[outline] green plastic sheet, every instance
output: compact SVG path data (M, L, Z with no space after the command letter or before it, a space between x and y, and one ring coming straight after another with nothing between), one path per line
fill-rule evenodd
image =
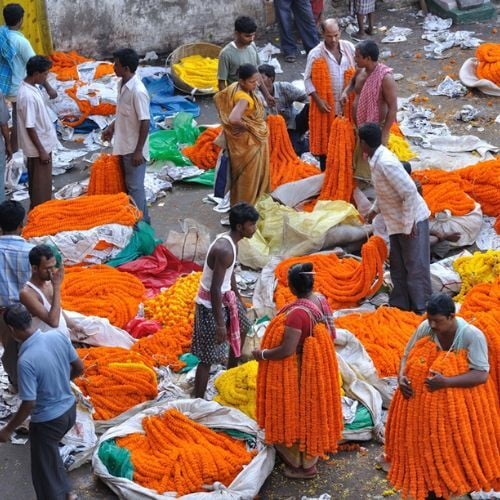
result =
M116 477L120 477L133 480L133 472L134 472L130 457L130 452L128 449L119 447L114 439L103 442L99 448L98 455L110 474Z
M196 183L211 187L213 187L215 183L215 169L211 169L206 171L198 176L185 179L182 181L185 182Z
M144 221L140 221L137 225L127 246L120 251L116 257L106 262L106 264L115 267L134 260L142 256L151 255L156 247L162 241L155 237L154 229Z
M182 368L179 372L180 373L184 373L189 371L196 367L199 363L200 362L198 357L190 353L186 353L179 356L179 360L187 364L186 365L186 366Z
M371 415L368 409L363 405L359 404L357 409L355 418L353 422L344 426L346 430L357 430L362 429L368 427L373 427L373 420Z

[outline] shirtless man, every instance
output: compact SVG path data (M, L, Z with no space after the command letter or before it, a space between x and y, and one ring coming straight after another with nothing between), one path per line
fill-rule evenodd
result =
M37 245L30 251L29 257L32 273L29 280L20 291L20 302L26 307L33 318L33 326L43 332L56 328L69 337L77 338L84 333L82 329L64 313L61 304L61 287L64 275L63 267L57 269L55 255L48 245Z

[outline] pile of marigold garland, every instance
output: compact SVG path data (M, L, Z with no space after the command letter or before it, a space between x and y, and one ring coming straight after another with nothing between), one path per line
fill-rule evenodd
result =
M358 338L370 356L377 370L379 377L397 376L400 362L407 343L417 327L422 321L422 317L410 312L403 311L392 307L380 307L375 312L355 313L342 316L335 320L336 327L348 330Z
M304 262L313 262L315 275L315 291L319 292L326 297L332 309L338 309L350 307L355 307L360 300L377 292L382 284L383 280L383 268L387 253L387 248L383 239L377 236L372 236L363 246L361 252L361 262L353 258L339 258L334 253L328 254L315 254L302 257L295 257L286 259L277 266L275 270L277 285L274 298L278 309L293 301L294 297L287 285L287 277L288 269L294 264Z
M476 71L478 78L482 79L486 79L500 86L500 43L483 43L476 50L476 57L478 60Z
M153 364L159 366L169 366L176 372L186 365L177 358L189 350L193 333L195 302L202 273L192 273L186 276L181 277L169 288L144 303L145 314L146 318L158 321L163 326L160 330L150 336L141 338L132 346L132 350L140 353Z
M257 421L265 431L265 441L270 444L279 443L288 447L298 444L300 450L311 456L320 456L336 452L343 427L337 359L330 334L324 324L317 324L304 342L300 364L295 353L281 360L265 360L259 362L257 389ZM285 330L286 316L282 313L273 319L267 328L261 345L262 349L271 349L281 344Z
M142 216L142 212L132 205L127 194L121 193L119 194L112 194L89 196L83 196L69 200L51 200L37 206L29 212L27 223L23 231L23 237L27 239L40 236L53 235L65 231L85 230L111 223L133 226Z
M77 349L78 354L84 363L85 370L84 375L74 380L84 395L89 396L95 411L93 417L97 420L108 420L115 417L141 403L155 398L158 392L156 375L149 361L140 355L127 349L116 347L94 347L85 349Z
M402 490L403 497L418 500L424 500L431 491L438 497L448 498L452 495L460 495L479 490L489 491L498 485L500 474L500 444L499 437L500 421L494 385L490 379L484 384L469 388L444 388L431 392L423 385L431 370L450 378L469 371L467 350L452 352L441 351L433 341L426 338L419 340L407 359L406 374L410 381L414 394L409 400L404 399L400 390L396 391L390 408L386 430L385 456L390 463L388 478L395 488Z
M154 490L161 494L165 492L176 492L178 496L199 492L206 492L205 486L218 482L228 487L235 478L252 459L255 453L247 451L245 443L230 437L221 432L216 432L190 419L175 409L170 409L160 415L146 417L141 421L145 433L133 433L116 439L117 445L130 451L134 471L133 480L144 487Z
M258 365L258 361L251 361L239 366L228 370L222 373L215 381L215 387L219 393L213 400L223 405L235 408L241 411L254 420L256 419L256 392Z
M120 163L119 157L115 155L105 154L101 154L94 162L91 167L90 178L87 193L89 195L117 194L127 191Z
M105 317L114 325L120 328L124 327L128 321L135 317L145 294L145 288L141 281L131 274L119 271L111 266L103 265L97 265L86 268L75 266L66 269L61 292L61 298L63 309L75 311L87 316L94 316Z
M216 127L214 128L208 128L199 135L194 145L185 147L182 151L183 154L190 159L193 164L199 168L207 170L216 167L217 161L221 148L213 143L214 141L220 133L223 127Z
M293 149L287 130L286 124L284 118L280 115L269 115L267 118L267 124L269 131L270 171L271 190L275 189L279 186L283 184L295 181L321 173L316 167L300 160Z

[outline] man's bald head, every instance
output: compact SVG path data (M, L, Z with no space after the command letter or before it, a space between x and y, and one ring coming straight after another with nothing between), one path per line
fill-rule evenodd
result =
M322 35L324 42L326 48L331 51L334 50L338 50L338 47L340 39L340 29L337 20L333 18L329 18L321 23L321 27Z

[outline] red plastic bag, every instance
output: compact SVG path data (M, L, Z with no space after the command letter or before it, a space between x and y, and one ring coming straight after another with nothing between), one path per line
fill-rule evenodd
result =
M155 333L161 329L161 325L158 321L152 320L148 320L144 318L132 318L125 326L125 330L133 337L137 339L151 335Z
M130 262L128 262L117 267L118 270L130 273L137 277L151 293L147 294L150 296L160 292L162 288L168 288L175 282L180 275L188 274L194 271L201 271L202 267L193 262L181 261L174 255L163 245L159 244L150 256L144 256Z

